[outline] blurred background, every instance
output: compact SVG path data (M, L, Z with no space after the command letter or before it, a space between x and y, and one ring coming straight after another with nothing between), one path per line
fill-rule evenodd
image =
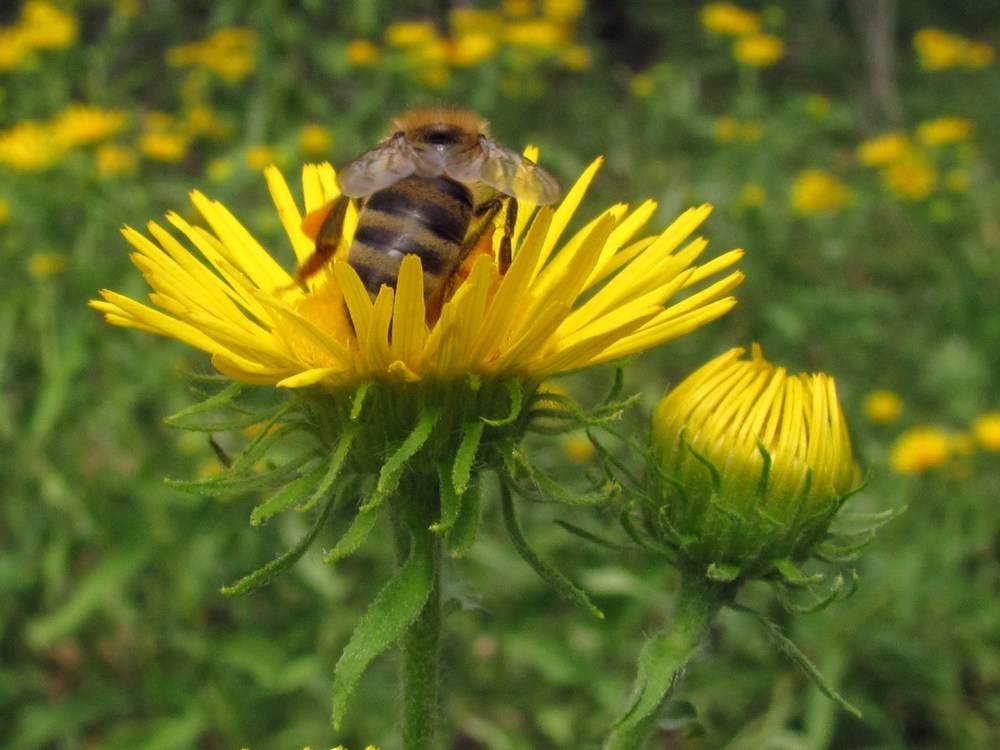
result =
M164 418L193 403L185 372L209 372L208 359L176 342L106 326L85 304L105 286L143 299L147 290L118 231L176 212L194 220L187 192L196 188L225 203L289 269L294 261L262 180L262 167L277 163L295 189L302 162L343 163L384 136L392 115L413 104L447 102L473 108L491 120L495 139L514 148L535 143L545 166L567 184L598 154L606 158L582 217L615 202L658 201L657 231L688 205L713 202L709 253L745 247L739 306L724 319L628 364L626 389L642 394L635 430L670 385L728 347L758 342L776 364L835 375L861 465L872 477L854 505L868 511L907 507L860 555L858 595L816 615L791 619L762 587L743 598L777 620L865 717L854 719L819 694L746 615L726 611L680 689L701 717L702 737L668 721L653 746L660 748L994 748L1000 746L1000 160L1000 12L994 0L824 0L724 3L583 0L218 2L6 0L0 8L0 484L0 746L14 750L95 748L236 750L392 744L395 661L381 657L362 680L342 733L329 726L331 671L353 627L391 568L391 546L376 533L358 555L328 568L318 547L277 583L241 598L226 599L217 591L299 539L309 520L293 513L253 530L247 521L256 497L206 498L181 493L163 481L211 472L219 461L203 435L171 431ZM446 714L458 749L516 750L596 747L626 693L640 643L667 618L676 578L660 561L591 546L553 523L561 519L620 540L614 513L530 505L522 520L532 545L582 583L607 614L604 622L561 600L508 548L489 502L484 533L468 557L453 567L466 606L447 620ZM588 442L573 437L530 447L557 478L597 466ZM585 401L605 391L613 373L604 369L561 381Z

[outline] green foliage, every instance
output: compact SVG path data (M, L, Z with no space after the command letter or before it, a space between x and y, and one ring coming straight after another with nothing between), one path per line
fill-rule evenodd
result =
M13 750L190 747L211 749L387 744L393 736L395 665L380 652L421 602L385 617L398 627L372 635L376 593L393 574L393 550L374 518L337 505L343 487L334 464L293 463L295 431L241 432L259 421L260 409L242 425L187 411L188 428L199 418L202 434L170 429L164 419L219 390L209 375L191 397L181 371L211 372L210 364L178 343L109 328L85 307L100 288L146 294L118 231L186 208L193 187L225 203L291 267L293 259L268 201L259 161L274 161L292 176L310 158L343 163L381 137L392 114L416 102L453 101L482 111L503 144L539 144L544 165L565 180L604 153L593 206L655 198L663 221L694 202L714 202L709 252L746 247L739 306L721 322L629 363L625 390L642 394L631 415L606 414L616 433L642 438L647 413L668 386L726 347L759 341L772 362L835 374L859 459L873 474L854 507L871 513L907 506L858 557L859 593L809 616L792 619L767 588L750 589L742 602L779 626L863 718L841 711L769 645L758 621L729 611L688 667L682 687L706 734L691 739L691 713L665 723L663 742L679 747L986 748L1000 746L1000 619L994 599L1000 577L1000 469L996 454L974 447L919 475L901 475L890 468L891 445L904 429L925 423L965 432L977 414L1000 408L1000 258L997 251L1000 141L989 136L1000 116L998 63L980 70L920 68L910 45L914 31L932 25L997 45L1000 22L992 2L898 3L894 28L866 48L875 3L773 2L763 11L767 30L786 39L786 57L770 69L751 70L731 60L728 41L704 34L690 5L594 2L572 28L572 43L590 53L589 64L568 45L530 51L505 47L475 65L425 69L383 41L389 23L438 16L440 3L137 3L82 0L68 4L78 35L62 48L37 49L15 67L0 68L0 133L27 121L52 122L74 102L125 112L125 125L98 141L65 148L45 167L25 169L0 160L0 367L4 382L0 408L0 654L0 746ZM521 447L533 477L576 493L580 504L507 503L495 482L469 482L480 436L467 431L452 466L437 469L457 496L446 519L452 612L445 621L445 715L463 747L548 749L593 745L623 708L644 637L663 628L677 579L658 556L635 552L614 508L589 503L599 462L635 465L624 441L582 468L541 437ZM865 139L946 116L969 119L974 133L959 143L921 147L920 155L937 180L924 197L902 197L856 155ZM168 51L236 25L258 33L251 70L231 81L200 65L168 65ZM849 188L851 199L819 211L795 210L796 177L817 168ZM605 614L592 618L575 601L558 599L510 545L510 535L547 572L551 563L574 578L559 584ZM864 396L874 388L890 388L904 399L902 421L875 425L863 413ZM241 597L221 597L219 587L265 565L286 568L289 574ZM562 382L581 402L599 403L610 373L602 370ZM145 138L156 134L156 111L184 147L176 161L153 156ZM342 686L357 686L341 732L329 723L330 685L336 672ZM376 65L351 64L348 53L355 39L372 40L384 53ZM299 138L309 124L327 128L333 145L317 152ZM253 483L225 481L268 456ZM244 448L234 474L218 464L232 446ZM277 497L267 494L273 483L308 476ZM521 413L524 394L510 393L510 420ZM0 25L13 26L21 8L3 8ZM191 495L189 480L220 476Z

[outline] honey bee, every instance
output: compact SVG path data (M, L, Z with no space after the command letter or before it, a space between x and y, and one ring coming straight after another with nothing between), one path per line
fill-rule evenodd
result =
M502 271L510 264L510 245L519 199L538 205L552 204L559 198L560 186L549 173L529 159L489 138L487 122L472 112L458 109L431 108L406 111L393 121L393 134L347 164L336 176L342 195L305 217L302 229L316 242L315 253L300 266L295 279L301 283L326 265L341 245L343 225L350 200L356 200L359 211L357 229L348 250L348 259L373 299L384 284L394 288L403 257L416 254L422 261L425 301L429 315L435 316L456 273L480 242L492 241L493 227L501 211L505 211L498 258Z

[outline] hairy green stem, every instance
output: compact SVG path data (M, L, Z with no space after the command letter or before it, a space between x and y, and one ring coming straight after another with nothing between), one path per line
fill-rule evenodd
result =
M429 547L433 562L433 584L427 599L419 613L400 639L399 644L402 654L400 677L402 692L402 750L432 750L435 746L439 714L439 653L441 621L440 575L442 555L442 546L439 539L429 528L433 514L429 509L437 507L436 484L426 481L416 494L405 493L401 495L407 505L404 510L394 506L395 538L398 564L402 564L410 553L410 547ZM429 485L433 485L435 492L434 503L428 496Z
M694 571L684 571L672 619L668 627L652 636L644 645L639 656L636 676L628 705L606 738L603 746L604 750L640 750L645 747L656 726L660 711L678 678L694 654L719 609L731 599L735 592L732 585L713 581Z

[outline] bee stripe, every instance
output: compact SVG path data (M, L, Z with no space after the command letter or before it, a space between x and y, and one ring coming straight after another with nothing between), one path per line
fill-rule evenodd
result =
M386 189L376 193L369 198L365 206L369 210L409 218L435 234L443 240L460 245L464 238L468 221L461 206L445 205L441 206L422 200L408 191ZM471 200L468 205L471 211Z
M434 247L420 242L418 237L408 234L403 234L392 228L380 226L363 225L358 227L354 242L386 255L399 261L407 254L414 254L421 258L423 268L426 273L439 274L444 270L443 263L444 259L440 253L436 252Z

